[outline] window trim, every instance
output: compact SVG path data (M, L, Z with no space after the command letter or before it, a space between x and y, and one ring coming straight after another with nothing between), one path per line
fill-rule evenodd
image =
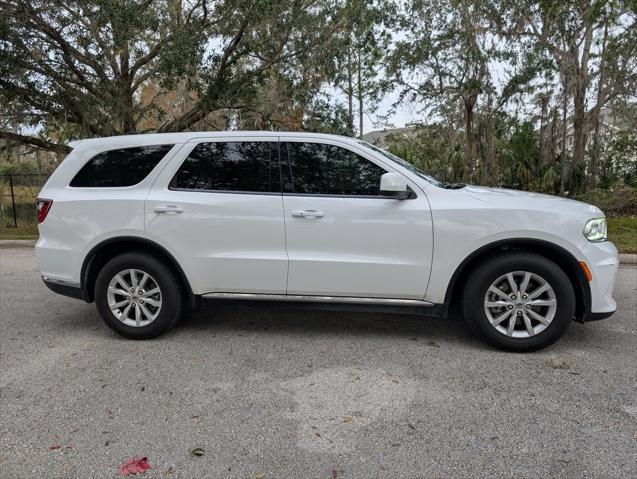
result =
M88 190L107 191L115 190L118 191L135 188L142 184L149 179L155 170L164 162L168 162L173 159L175 152L184 144L176 143L159 143L155 144L146 144L116 147L98 151L93 154L88 160L84 161L71 178L65 188L73 190L80 190L84 191ZM139 182L130 185L122 186L72 186L71 184L83 168L87 166L93 159L99 155L113 151L149 147L158 147L161 146L171 146L164 155ZM155 181L156 177L152 180Z
M168 191L174 191L192 193L204 193L227 194L238 194L251 195L274 196L280 196L283 194L279 192L260 192L256 191L234 190L221 190L199 189L177 188L168 186Z
M311 193L299 193L287 192L282 194L284 196L307 197L339 198L364 199L385 199L383 200L391 199L390 197L382 195L353 195L349 194L345 195L333 194Z
M259 195L266 196L282 196L282 187L280 142L278 137L263 138L263 137L251 139L252 138L219 137L221 138L199 138L190 141L193 146L186 151L183 157L176 166L172 172L167 184L167 190L192 193L206 193L229 194ZM181 167L188 159L191 153L200 145L210 143L269 143L276 144L277 156L276 161L279 173L279 191L266 192L262 191L238 190L228 190L196 189L175 187L171 186Z

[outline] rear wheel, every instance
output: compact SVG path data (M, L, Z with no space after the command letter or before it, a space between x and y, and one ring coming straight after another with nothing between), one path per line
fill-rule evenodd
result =
M575 296L569 279L560 267L545 257L533 253L517 252L504 254L490 259L481 264L472 271L467 279L463 300L463 312L471 330L484 341L500 349L520 352L538 350L551 344L562 336L570 324L575 312Z
M156 337L171 329L183 316L185 308L184 294L178 277L168 266L147 253L134 252L119 255L110 260L98 274L95 285L95 299L98 310L103 319L110 328L127 338L136 339L148 339Z

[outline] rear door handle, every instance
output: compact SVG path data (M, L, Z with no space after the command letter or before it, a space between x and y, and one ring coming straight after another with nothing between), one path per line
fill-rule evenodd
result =
M180 207L175 205L167 205L165 206L158 206L154 207L154 212L159 213L175 213L175 214L183 212L183 208Z
M290 214L294 217L307 218L320 218L324 216L324 213L320 211L316 210L295 210Z

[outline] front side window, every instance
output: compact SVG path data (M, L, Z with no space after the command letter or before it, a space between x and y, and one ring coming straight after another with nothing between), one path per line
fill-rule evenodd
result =
M174 145L153 145L111 150L100 153L92 158L83 166L70 183L70 187L121 187L132 186L142 181L171 149Z
M245 192L273 192L280 193L280 174L278 160L278 146L276 142L212 142L198 144L184 161L170 183L170 189Z
M288 142L282 149L282 169L286 178L284 191L293 193L331 195L374 196L379 196L380 178L386 171L379 166L351 151L335 145L312 143Z

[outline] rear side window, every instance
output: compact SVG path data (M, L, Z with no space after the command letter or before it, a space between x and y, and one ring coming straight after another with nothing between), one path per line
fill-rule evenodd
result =
M71 187L123 187L135 185L143 180L174 145L154 145L105 151L93 157L83 166L70 183Z
M285 191L293 193L329 195L370 196L379 196L380 178L386 171L382 168L357 154L344 148L330 144L289 142L282 151L282 168L285 178Z
M198 144L184 161L170 183L170 189L245 192L273 192L280 193L280 176L278 156L278 144L274 142L212 142Z

